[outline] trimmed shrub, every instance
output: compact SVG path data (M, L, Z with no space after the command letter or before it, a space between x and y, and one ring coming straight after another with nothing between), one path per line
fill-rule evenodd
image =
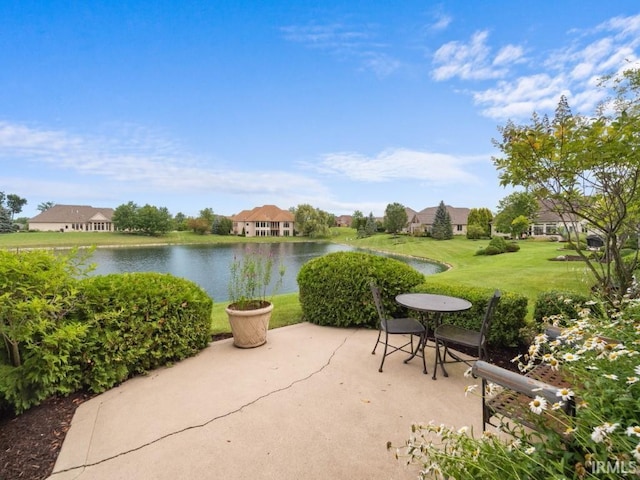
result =
M492 245L488 245L483 251L483 255L497 255L505 252L501 250L497 247Z
M466 237L469 239L476 240L484 237L485 235L485 230L479 225L475 224L471 224L467 226L467 230Z
M496 255L501 254L507 252L515 252L520 250L520 246L515 242L511 242L507 243L503 237L499 236L494 236L491 240L486 248L482 248L476 251L475 255Z
M520 246L518 243L514 242L510 242L506 244L506 252L516 252L520 250Z
M520 344L522 340L522 331L526 326L526 320L528 300L526 296L516 293L502 291L502 296L495 310L488 338L488 342L491 347L506 347ZM496 289L493 289L455 285L431 284L428 281L414 289L415 292L448 295L466 299L472 303L472 308L463 312L447 314L443 321L462 327L475 330L479 330L489 301Z
M46 253L39 252L23 262L33 270L33 280L23 275L15 291L31 292L31 298L13 297L11 301L6 293L1 297L3 309L13 305L13 317L5 316L5 320L14 322L2 327L1 333L19 342L20 365L12 365L11 356L5 352L0 356L0 408L20 413L53 395L70 393L86 387L97 394L132 376L194 354L207 345L210 339L212 301L203 289L191 281L169 275L150 273L116 274L77 281L64 275L57 264L71 260L62 258L49 258ZM54 309L51 304L57 297L66 294L64 309ZM41 288L37 292L29 290L30 286ZM72 262L67 268L77 271Z
M304 319L314 324L344 327L364 326L369 327L377 327L377 315L370 288L370 283L373 279L383 291L383 302L389 314L397 314L401 308L395 301L396 294L409 292L415 286L424 281L424 275L399 260L372 254L357 252L336 252L311 260L303 265L297 277L299 289L299 298Z
M507 251L507 244L504 238L500 236L494 236L490 241L489 243L489 247L492 247L496 249L499 253L503 253Z
M587 306L594 314L600 314L598 305L587 305L592 302L590 297L573 292L564 292L554 290L540 293L537 297L533 315L534 322L537 324L544 324L548 323L546 319L548 317L556 316L561 314L564 320L560 326L568 326L568 323L578 318L578 312Z
M93 277L84 280L81 285L83 300L78 317L89 326L85 347L85 383L91 391L101 392L137 373L141 373L195 354L207 345L210 339L212 300L203 289L193 282L167 274L153 273L127 273Z
M78 303L78 282L75 278L86 273L91 268L83 266L91 251L73 251L58 255L44 249L18 252L0 251L0 334L5 348L0 352L0 363L4 364L0 372L0 407L20 413L56 393L67 394L79 388L81 381L80 359L86 328L71 319L70 314Z

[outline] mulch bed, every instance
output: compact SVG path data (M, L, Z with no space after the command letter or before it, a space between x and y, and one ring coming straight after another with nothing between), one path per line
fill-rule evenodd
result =
M5 480L23 479L34 480L45 479L51 474L64 439L69 428L76 408L92 396L81 392L77 392L64 398L52 398L20 415L16 416L5 414L0 418L0 479Z
M93 396L87 393L77 392L66 397L52 398L18 416L0 413L0 480L43 480L50 476L77 407ZM490 362L511 370L517 370L511 360L522 350L517 348L489 351ZM230 334L215 335L214 340L228 338Z

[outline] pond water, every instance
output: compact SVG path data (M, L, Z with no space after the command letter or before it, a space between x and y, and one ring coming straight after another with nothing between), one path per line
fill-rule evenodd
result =
M216 302L225 301L228 297L229 270L234 257L242 256L246 250L259 248L263 251L267 251L275 257L276 266L283 262L286 269L282 286L277 293L291 293L299 291L296 279L301 266L312 258L339 251L364 251L349 246L327 243L304 242L304 243L219 244L215 245L173 245L146 247L104 248L96 249L90 261L98 266L92 275L129 272L154 272L167 273L188 279L200 285ZM441 265L417 259L390 255L385 255L405 262L426 275L437 273L444 269ZM273 276L277 276L276 267Z

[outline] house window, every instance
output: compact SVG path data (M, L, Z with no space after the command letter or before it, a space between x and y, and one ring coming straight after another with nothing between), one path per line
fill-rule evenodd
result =
M458 232L462 232L463 231L463 227L462 225L458 225L457 224L456 229Z

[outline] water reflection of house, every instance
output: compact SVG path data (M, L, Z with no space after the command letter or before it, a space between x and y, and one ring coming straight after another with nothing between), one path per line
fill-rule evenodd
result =
M112 223L112 218L114 211L112 208L98 208L82 205L55 205L50 208L30 219L28 223L29 230L38 231L54 231L65 232L69 231L80 232L93 232L97 231L110 232L115 230Z
M295 218L293 214L287 210L283 210L274 205L266 205L250 210L245 210L231 217L233 224L232 232L236 235L255 236L283 236L285 237L294 235L294 222Z
M408 225L407 229L408 233L420 235L426 232L430 232L433 227L433 225L438 207L428 207L418 212L410 208L406 208L408 220ZM454 235L466 235L468 218L470 210L469 208L460 208L447 205L445 207L449 214Z

